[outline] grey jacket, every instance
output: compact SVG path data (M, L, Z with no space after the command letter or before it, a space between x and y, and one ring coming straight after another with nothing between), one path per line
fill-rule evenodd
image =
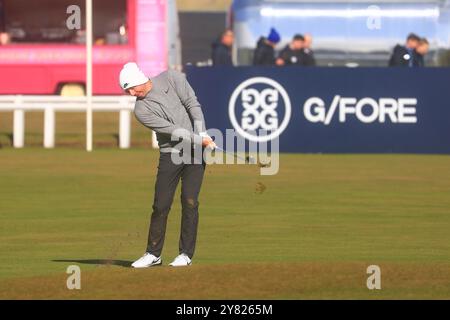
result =
M142 124L156 132L157 137L160 149L160 152L171 152L176 151L175 147L181 139L189 140L192 143L201 143L202 138L198 134L206 131L206 127L202 110L193 90L186 78L184 74L173 70L168 70L151 79L153 86L149 93L143 98L137 100L135 106L134 112L137 119ZM172 141L172 136L179 140L179 141Z

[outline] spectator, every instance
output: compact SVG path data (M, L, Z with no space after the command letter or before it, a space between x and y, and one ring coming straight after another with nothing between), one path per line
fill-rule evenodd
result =
M429 43L427 39L425 38L420 39L420 40L416 50L417 54L417 66L422 67L426 66L425 65L424 59L429 50Z
M214 66L222 65L229 66L233 66L231 51L233 45L234 39L234 34L232 30L226 29L220 36L217 41L212 44L212 61Z
M389 66L397 66L410 67L414 67L418 65L416 48L417 48L420 41L420 37L413 33L410 33L407 38L406 45L404 46L399 45L399 44L395 47L389 62Z
M276 44L280 42L281 38L278 32L273 28L271 28L268 38L262 37L258 40L257 47L254 53L253 65L275 65L275 48Z
M305 60L304 63L305 66L315 66L316 64L314 54L311 48L312 42L312 36L309 34L305 34L304 36L304 40L303 51Z
M277 60L276 63L278 66L301 65L305 65L305 55L303 51L305 39L304 39L303 35L298 34L293 37L291 42L281 51Z

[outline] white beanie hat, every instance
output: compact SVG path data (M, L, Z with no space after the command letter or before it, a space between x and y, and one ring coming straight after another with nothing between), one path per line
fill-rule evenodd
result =
M130 62L126 64L125 64L120 73L120 85L123 90L126 90L132 87L146 83L149 79L139 68L137 64L134 62Z

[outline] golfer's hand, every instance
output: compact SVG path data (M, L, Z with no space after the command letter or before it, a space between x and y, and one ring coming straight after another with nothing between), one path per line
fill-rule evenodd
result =
M202 146L207 148L214 149L216 148L216 144L214 142L209 136L206 136L202 138Z

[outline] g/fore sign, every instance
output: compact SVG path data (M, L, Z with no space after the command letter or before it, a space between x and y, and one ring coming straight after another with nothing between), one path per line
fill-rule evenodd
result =
M368 97L360 99L353 97L343 97L336 95L328 109L324 101L318 97L311 97L305 102L303 110L305 118L309 121L315 123L322 123L326 125L330 124L332 120L336 117L340 123L345 123L350 115L352 115L361 122L367 124L376 122L381 123L389 122L394 123L417 123L417 118L416 114L417 98L383 98L375 99Z
M448 88L450 73L448 68L303 68L299 67L273 68L268 67L206 68L189 67L186 73L203 107L208 128L218 128L224 135L227 129L233 129L250 143L269 142L279 138L279 152L332 153L450 153L450 92ZM263 128L266 134L257 134Z

